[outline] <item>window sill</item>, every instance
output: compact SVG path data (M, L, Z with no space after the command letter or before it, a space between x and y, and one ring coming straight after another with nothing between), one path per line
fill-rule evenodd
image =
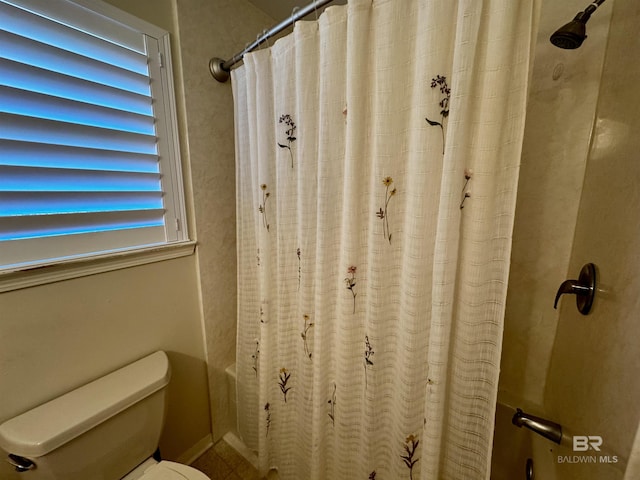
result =
M0 293L82 277L147 264L192 255L195 251L196 241L189 241L176 244L157 247L151 247L146 249L99 256L94 256L90 258L69 260L53 264L30 267L26 267L22 270L3 273L0 274Z

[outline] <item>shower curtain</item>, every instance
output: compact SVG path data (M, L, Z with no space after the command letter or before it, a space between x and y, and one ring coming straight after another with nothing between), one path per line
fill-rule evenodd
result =
M532 38L537 11L536 1L487 0L350 0L348 6L329 7L317 21L298 22L292 34L263 50L245 56L244 65L232 73L236 134L238 287L237 385L238 429L243 441L258 452L261 474L274 466L284 480L488 479L501 348L502 329Z

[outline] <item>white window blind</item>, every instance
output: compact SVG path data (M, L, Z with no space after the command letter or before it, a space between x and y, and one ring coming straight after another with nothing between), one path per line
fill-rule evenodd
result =
M176 133L171 76L162 59L168 59L168 35L151 35L136 28L79 4L65 0L0 0L0 271L14 270L36 264L185 241L184 206Z

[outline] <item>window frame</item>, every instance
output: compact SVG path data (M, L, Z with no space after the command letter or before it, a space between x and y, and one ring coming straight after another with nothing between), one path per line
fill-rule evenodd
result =
M70 257L30 262L8 267L0 265L0 292L134 266L194 254L196 241L190 240L180 148L178 120L169 32L101 0L65 0L80 7L80 16L83 9L100 15L117 22L143 35L149 61L149 75L151 79L151 93L156 121L156 137L158 141L158 155L164 159L161 164L162 190L165 194L165 242L147 246L136 246L78 254ZM58 17L59 12L54 5L33 0L14 0L17 4L46 14L48 7ZM88 30L95 34L108 30L109 26L106 22ZM175 237L168 233L168 229L176 227ZM176 225L167 225L175 217Z

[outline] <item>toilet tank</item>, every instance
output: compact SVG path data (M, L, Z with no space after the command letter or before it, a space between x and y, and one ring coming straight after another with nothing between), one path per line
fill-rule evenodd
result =
M19 474L25 480L116 480L120 479L153 454L157 447L163 425L166 387L170 377L170 366L166 353L159 351L137 361L3 423L0 427L0 447L8 454L13 454L34 461L36 468Z

